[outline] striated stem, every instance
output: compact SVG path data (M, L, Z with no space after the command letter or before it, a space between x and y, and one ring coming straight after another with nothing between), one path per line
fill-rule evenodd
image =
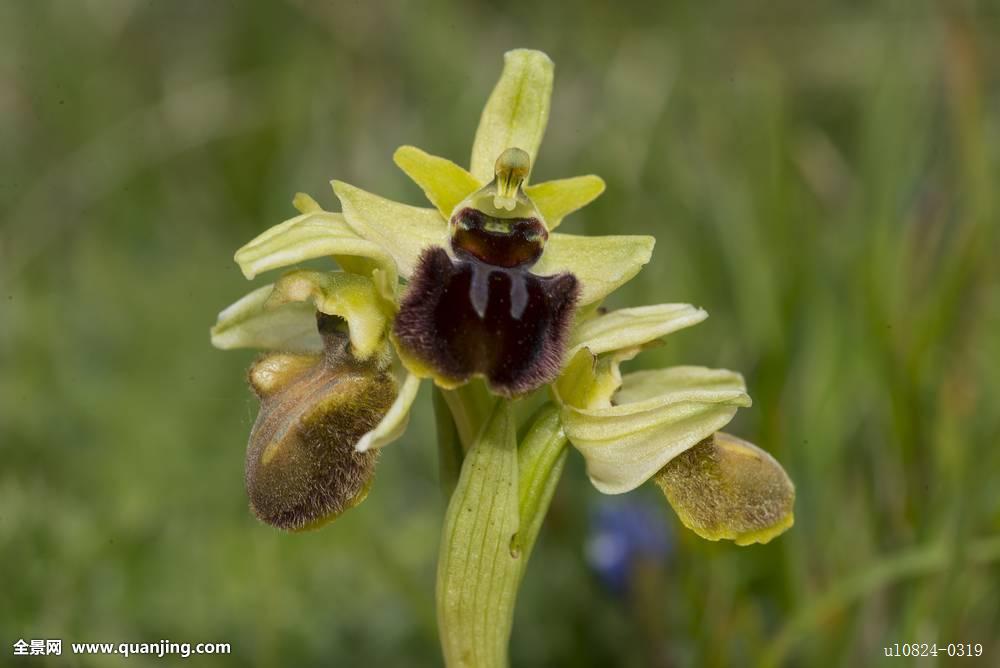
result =
M480 379L475 379L453 390L441 390L442 397L452 414L462 448L468 450L479 433L479 431L492 414L496 400L488 391L484 382Z
M464 451L455 420L442 390L434 386L433 391L433 405L438 446L440 485L445 499L450 499L458 480L461 470L464 455Z
M518 450L511 401L500 399L468 450L446 513L438 568L437 601L439 630L445 662L450 667L502 668L507 665L507 654L517 590L565 462L566 442L555 407L546 406L539 413Z
M507 648L517 582L521 571L519 559L511 554L510 543L518 529L518 474L515 426L509 401L501 399L466 455L459 479L446 512L438 567L437 604L439 630L445 662L450 667L501 668L507 664Z

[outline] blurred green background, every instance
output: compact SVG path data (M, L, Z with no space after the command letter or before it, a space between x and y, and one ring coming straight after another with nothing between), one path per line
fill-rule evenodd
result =
M796 527L765 547L706 543L682 528L652 485L634 493L669 529L674 549L645 574L638 596L618 596L597 579L586 557L594 510L606 501L587 482L580 457L572 453L519 600L511 652L515 666L906 665L911 659L884 659L882 646L893 642L984 643L985 656L959 665L1000 665L1000 229L1000 7L987 2L772 2L755 9L739 3L542 4L131 1L0 3L0 619L0 664L8 664L16 638L63 638L61 665L122 665L118 657L67 657L69 642L230 642L232 656L187 659L192 665L335 666L438 666L433 604L434 564L443 509L427 390L405 438L385 452L370 500L322 532L288 537L257 523L247 510L242 477L245 440L256 409L242 378L253 352L218 352L207 341L216 312L250 289L230 257L241 243L293 214L289 198L301 189L336 209L327 181L334 177L413 204L421 194L391 163L392 150L406 142L465 163L480 111L509 47L545 49L557 64L552 119L535 174L538 180L594 172L607 179L608 192L562 228L575 233L649 233L659 237L653 261L609 305L686 301L705 307L713 317L636 360L632 367L690 363L742 369L755 402L728 429L772 451L798 484ZM133 657L134 667L183 662Z

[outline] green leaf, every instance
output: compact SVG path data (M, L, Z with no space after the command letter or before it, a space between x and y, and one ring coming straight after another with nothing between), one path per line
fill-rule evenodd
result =
M605 189L605 181L596 175L581 176L544 182L524 187L525 192L541 213L550 231L558 227L564 217L594 201Z
M275 283L272 293L265 304L265 308L274 308L293 302L309 302L320 312L340 317L347 321L353 353L358 359L365 360L382 347L387 333L391 312L387 312L372 280L361 276L344 272L320 272L304 270L295 270L284 275Z
M570 441L585 458L589 477L598 490L607 494L617 494L633 490L654 475L674 457L720 429L731 420L739 407L749 406L751 402L741 375L730 371L686 366L627 374L622 379L622 387L615 396L613 405L577 406L563 402L561 414L562 422ZM617 372L617 364L612 364L606 373Z
M652 236L583 236L554 233L549 238L541 258L531 270L538 275L549 275L567 271L573 273L581 283L581 294L578 306L584 306L602 300L613 291L633 278L650 259L655 241Z
M266 285L248 294L219 313L216 324L210 329L212 346L222 349L253 348L303 353L316 353L322 350L322 340L316 328L315 310L311 304L293 303L277 308L266 309L265 305L273 289L273 285Z
M649 306L621 309L604 314L584 322L575 329L572 335L568 358L585 346L594 355L617 350L621 350L644 345L680 329L694 325L704 320L708 315L705 310L686 304L662 304Z
M333 188L342 205L344 217L355 232L368 241L376 244L393 258L400 274L409 278L423 249L430 246L447 246L447 223L437 210L420 208L398 203L364 191L341 181L331 181Z
M500 400L466 455L459 480L446 511L438 568L437 593L438 626L446 665L450 667L500 668L507 666L507 646L511 629L515 596L521 569L521 559L510 548L519 526L518 464L515 426L509 401Z
M554 65L547 55L539 51L518 49L505 53L503 71L483 110L473 145L470 171L474 177L485 184L494 179L494 163L506 148L519 148L528 153L532 168L548 121L554 72Z
M720 431L672 459L654 478L685 526L707 540L733 539L738 545L766 543L792 526L795 487L779 463L769 454L753 444Z
M340 214L314 210L315 201L300 193L294 202L309 211L268 229L237 251L234 258L247 278L251 279L262 272L295 264L323 256L367 258L387 274L389 282L395 286L396 272L391 256L378 245L367 240L351 229L344 217Z
M429 154L414 146L402 146L396 150L393 157L395 164L422 189L428 199L438 210L445 220L449 220L455 208L459 203L483 185L465 169L450 160Z

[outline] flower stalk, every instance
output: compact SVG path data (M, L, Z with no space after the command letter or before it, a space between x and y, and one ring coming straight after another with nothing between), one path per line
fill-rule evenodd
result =
M439 558L437 593L439 632L447 666L501 668L507 665L507 653L517 591L561 474L567 452L567 440L554 405L548 404L538 412L521 443L517 444L512 401L500 398L465 457L458 483L451 496L445 518Z

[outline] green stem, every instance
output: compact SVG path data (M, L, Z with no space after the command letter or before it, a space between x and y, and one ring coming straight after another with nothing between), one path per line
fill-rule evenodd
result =
M493 411L496 398L490 394L484 382L479 378L453 390L446 390L441 392L443 399L451 411L454 421L463 449L468 450L478 435L479 431L489 418Z
M464 450L455 421L442 390L434 386L433 393L433 404L435 419L439 458L439 475L441 488L445 499L450 499L458 480L464 456Z
M445 518L438 572L438 628L447 667L501 668L507 665L507 652L517 591L564 465L567 442L556 409L550 405L541 409L518 450L512 402L500 399L468 449Z
M437 607L439 630L445 662L448 667L501 668L507 664L507 644L520 565L518 557L511 553L510 544L518 529L518 475L515 426L509 400L498 401L495 410L466 454L461 473L446 513L438 568Z

